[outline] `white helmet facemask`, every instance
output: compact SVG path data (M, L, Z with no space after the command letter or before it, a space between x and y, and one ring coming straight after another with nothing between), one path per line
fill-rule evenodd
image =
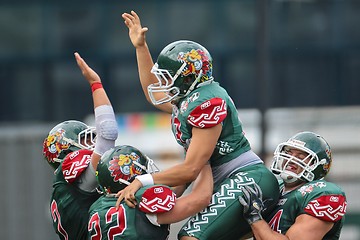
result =
M309 149L291 142L286 142L278 145L274 153L274 159L270 168L274 173L279 175L286 183L292 183L299 180L310 182L310 181L314 180L314 174L312 171L318 166L319 162L318 156L314 152ZM308 154L305 158L301 159L294 156L286 150L287 148L299 150L307 153ZM292 169L302 169L302 171L298 172L293 171Z
M151 100L154 105L157 105L172 101L172 100L176 99L179 94L180 94L180 90L178 87L174 86L175 81L180 75L186 66L186 62L184 62L180 68L177 71L173 77L168 70L164 69L159 69L157 63L155 63L151 70L151 74L152 72L156 77L158 81L157 83L150 84L147 89L148 89L148 93ZM159 100L159 95L155 93L163 93L163 95Z
M81 149L85 149L94 150L95 146L96 138L96 128L94 127L88 127L88 128L82 131L78 134L78 143L73 144L81 148Z

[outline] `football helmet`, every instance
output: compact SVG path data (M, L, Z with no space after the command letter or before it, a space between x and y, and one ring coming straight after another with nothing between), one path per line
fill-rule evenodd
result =
M156 105L185 97L196 88L208 83L211 83L213 79L212 72L212 57L206 48L195 42L187 40L180 40L169 44L161 51L151 71L157 78L158 82L148 86L148 90L149 96L153 104ZM155 94L160 92L166 94L160 98Z
M116 193L124 188L128 185L134 180L136 176L148 173L154 173L159 171L159 170L152 160L135 147L127 145L120 145L110 149L104 153L99 162L97 168L96 174L101 190L105 194L109 194Z
M276 174L277 174L287 183L291 183L300 180L307 182L324 178L328 173L330 169L332 161L332 156L330 147L324 138L313 132L300 132L285 142L279 144L274 153L274 159L271 166L271 170ZM291 154L292 149L303 152L301 152L302 157L296 157ZM291 170L295 168L298 169L302 169L298 174Z
M79 121L73 120L69 120L60 123L56 125L53 129L51 129L48 135L45 139L43 143L43 154L48 163L55 169L59 166L67 154L80 149L86 149L93 150L95 145L95 141L96 133L94 127L90 127L84 123Z

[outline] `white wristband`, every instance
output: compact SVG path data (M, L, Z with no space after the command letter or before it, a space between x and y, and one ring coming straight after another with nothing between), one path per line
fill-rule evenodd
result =
M136 176L136 180L137 179L141 182L143 187L145 186L154 185L154 183L153 178L151 174L146 174L142 175Z

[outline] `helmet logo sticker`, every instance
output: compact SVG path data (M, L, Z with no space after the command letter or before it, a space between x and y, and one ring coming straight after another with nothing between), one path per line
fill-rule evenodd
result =
M325 161L327 162L323 165L323 169L327 174L330 170L332 162L330 161Z
M50 135L45 139L43 149L44 149L44 153L49 162L53 162L54 161L53 159L58 157L62 151L69 149L70 145L70 144L64 142L62 139L65 134L66 131L63 129L58 129L55 133Z
M292 143L295 145L302 146L303 147L307 144L305 142L295 139L289 139L289 141L287 142Z
M180 62L186 62L186 66L182 72L182 76L187 76L191 74L199 75L201 72L204 76L202 77L200 82L203 82L207 80L211 77L212 73L211 72L212 67L208 57L204 51L200 49L197 50L193 49L191 51L184 53L185 52L180 52L177 57Z
M141 175L143 170L132 162L139 162L140 157L135 153L133 151L132 153L124 155L125 154L121 154L118 156L113 156L112 160L109 162L109 166L108 168L115 183L116 182L120 180L118 179L122 179L128 181L133 177L137 175Z

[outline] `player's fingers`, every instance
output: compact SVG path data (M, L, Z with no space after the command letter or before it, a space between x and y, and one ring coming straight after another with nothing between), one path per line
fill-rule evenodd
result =
M116 210L118 210L120 203L122 200L123 199L118 198L116 203L115 206Z
M77 63L80 68L81 66L81 61L82 59L78 52L75 52L74 55Z
M136 12L132 10L131 13L132 17L135 19L139 20L139 17Z
M240 203L244 206L248 205L247 204L247 203L243 197L244 196L239 196L238 198Z
M78 65L81 70L82 70L83 74L86 72L89 67L83 58L81 57L79 53L75 52L74 54Z
M124 20L125 25L129 27L132 23L131 19L128 19L130 18L126 16L128 15L123 14L122 16Z
M133 15L128 13L124 13L122 16L124 17L122 18L125 18L130 21L132 21L136 20L134 16Z
M128 19L130 14L127 13L123 13L121 16L125 19L123 20Z
M123 192L123 190L119 191L118 194L117 192L115 196L118 197L120 197Z
M135 196L135 193L131 192L133 191L128 191L125 195L124 200L125 198L125 203L130 207L135 208L135 207L137 204Z
M256 195L256 191L251 187L250 186L246 186L247 190L252 194ZM254 184L254 186L255 186L255 185Z
M136 204L136 202L134 202L134 200L130 198L125 198L125 202L129 207L134 208L135 208Z
M250 195L249 190L247 186L243 186L242 191L244 200L245 199L248 203L250 200Z
M135 200L135 194L133 192L130 191L128 192L127 193L125 196L125 199L129 201L134 202Z
M122 192L123 191L121 191L117 193L116 196L117 197L118 197L117 201L115 205L116 209L118 209L121 202L124 198L124 196Z
M81 71L84 77L85 76L87 79L88 72L90 68L89 67L80 55L80 54L76 52L74 53L77 64Z
M263 196L262 191L259 185L256 184L256 187L258 192L258 196L261 200L262 198L262 194Z
M144 35L145 35L145 34L148 30L148 28L147 27L143 27L141 30L141 34Z

